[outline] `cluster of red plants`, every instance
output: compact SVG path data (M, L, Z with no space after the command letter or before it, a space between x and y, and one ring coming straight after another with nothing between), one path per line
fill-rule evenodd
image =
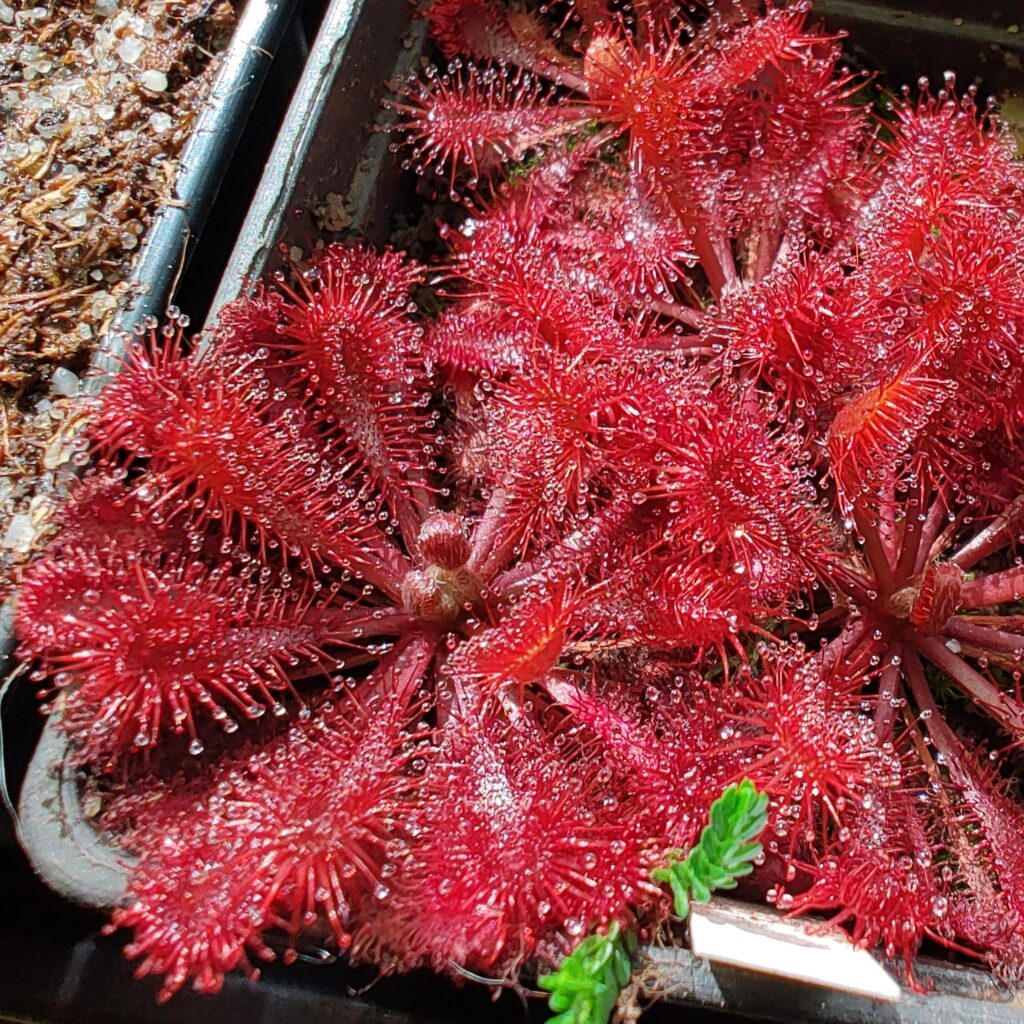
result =
M26 578L17 615L21 644L104 803L100 820L136 856L128 899L113 924L133 928L139 974L162 973L166 997L191 978L201 991L311 937L392 971L422 966L496 976L564 955L586 931L611 920L653 925L670 909L649 875L668 849L688 848L721 787L745 775L772 796L762 884L780 908L829 910L863 942L910 961L925 937L986 959L1011 980L1024 975L1024 812L1009 778L1024 731L1024 570L1015 545L1024 540L1024 174L992 114L948 87L870 107L856 96L867 83L839 67L840 43L809 24L803 3L758 14L731 0L689 18L669 0L554 2L533 14L489 0L436 0L427 18L449 69L430 68L394 102L420 173L466 200L467 218L442 230L449 256L432 270L359 244L329 247L289 283L282 277L224 311L217 334L190 350L173 328L139 340L102 398L92 433L97 466L72 499L59 540ZM429 279L445 301L439 317L420 315L411 297Z

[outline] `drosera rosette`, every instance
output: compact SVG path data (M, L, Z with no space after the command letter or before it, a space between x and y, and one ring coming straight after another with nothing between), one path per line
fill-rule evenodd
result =
M449 232L460 272L478 305L495 293L523 315L543 305L545 330L596 337L594 311L611 306L619 320L645 325L633 344L646 380L672 380L644 427L654 437L656 476L644 494L669 499L660 539L641 559L635 612L626 594L607 592L597 599L624 635L659 617L665 630L674 620L680 647L716 649L704 631L717 614L741 671L711 712L722 720L723 745L774 798L769 862L778 854L785 864L772 892L783 907L826 905L855 922L854 937L909 962L926 935L961 951L968 946L1012 980L1021 971L1017 941L1001 939L985 924L1003 915L1006 937L1020 933L1013 868L997 839L1010 825L1024 648L1021 600L1022 169L991 105L981 107L972 88L958 97L952 73L936 94L920 81L917 99L905 88L880 119L855 99L865 83L839 66L839 44L809 23L806 4L773 8L761 16L746 4L690 16L673 5L577 5L546 22L559 58L530 47L544 17L495 12L494 6L459 0L437 5L430 18L446 58L460 51L459 75L520 75L520 68L552 82L553 99L535 105L550 134L552 104L565 107L565 143L545 137L504 183L494 171L487 187L466 180L453 153L455 189L465 194L470 218L459 232ZM405 118L416 140L412 157L442 135L457 138L460 111L446 102L447 71L429 72ZM558 698L609 741L631 732L620 712L605 710L593 682L569 690L563 681ZM835 717L831 750L785 712L814 705L810 720ZM720 568L710 579L679 563L680 535ZM552 278L572 280L579 290L575 312L544 300ZM896 926L898 880L922 871L919 897ZM751 646L767 625L777 638L805 646L755 654ZM913 794L914 818L878 810ZM903 853L921 839L929 845L908 874ZM676 438L680 418L702 423L697 437ZM842 878L870 869L877 883L858 888ZM962 822L993 839L964 846ZM516 103L518 137L527 138L526 102ZM649 662L634 662L634 677L651 678ZM490 106L497 147L501 112ZM479 163L486 138L473 136Z
M327 940L390 971L418 966L512 977L533 958L558 958L595 923L665 913L650 867L665 849L690 843L706 802L703 787L659 785L657 802L606 754L597 732L569 719L550 697L558 681L583 689L606 676L631 704L637 636L619 637L597 605L629 593L631 567L646 556L674 499L650 483L659 422L643 408L665 391L690 388L686 375L644 382L632 350L564 351L560 335L528 334L522 367L460 395L412 344L423 330L408 303L419 269L358 246L327 248L300 283L275 282L225 312L219 330L198 346L155 332L137 340L100 401L91 433L97 466L68 505L67 530L30 575L18 619L23 655L37 662L64 696L61 721L109 832L140 858L116 924L134 928L138 972L164 974L164 998L186 982L210 992L236 967L251 973L274 953L266 933L283 930L289 948L325 917ZM644 623L643 642L665 666L689 664L723 645L733 625L715 616L699 649L680 653L675 626ZM203 887L205 913L185 896ZM668 417L675 437L694 425ZM687 558L700 552L680 537Z
M673 4L581 5L534 14L490 0L443 0L427 16L451 70L428 72L396 99L417 161L447 162L430 185L467 197L467 218L442 228L448 255L432 270L361 243L333 246L228 307L203 345L155 333L137 342L100 400L91 435L96 466L70 503L67 530L29 574L17 621L23 654L63 697L62 725L112 835L142 858L116 922L133 928L140 973L163 974L165 998L189 981L202 992L274 955L273 931L292 952L308 932L389 972L420 966L514 983L525 964L554 965L586 935L659 924L670 906L651 876L670 850L692 848L710 802L743 777L769 796L760 883L783 910L828 909L862 942L910 962L925 937L986 958L1011 980L1022 968L1013 830L1021 812L1008 780L1024 712L1018 684L1024 651L1019 383L1021 371L1022 173L993 115L951 89L896 101L884 134L858 102L837 41L813 27L803 4L758 14L731 2L693 21ZM424 317L410 296L429 274L443 310ZM200 888L215 915L189 902Z

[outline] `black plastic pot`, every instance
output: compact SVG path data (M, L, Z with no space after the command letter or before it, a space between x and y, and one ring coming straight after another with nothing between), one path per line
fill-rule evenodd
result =
M307 251L314 239L335 237L316 223L315 211L332 192L352 220L344 228L386 242L396 212L409 207L414 186L390 158L387 136L370 130L380 119L383 81L403 76L423 51L422 23L413 20L408 0L333 0L328 6L230 255L221 246L206 250L199 277L185 279L196 297L192 308L216 310L264 272L280 264L290 247ZM445 983L421 977L384 983L364 999L345 995L345 986L361 978L342 967L276 969L254 990L236 978L217 1002L182 996L166 1011L150 1008L155 985L128 986L128 968L117 960L116 944L75 931L70 973L44 955L31 965L40 986L60 985L55 1002L13 979L20 994L16 1012L58 1020L117 1022L235 1020L412 1021L516 1020L526 1013L511 996L492 1008L479 988L456 995ZM681 1020L680 1004L702 1008L692 1021L706 1013L723 1012L766 1020L835 1022L1024 1021L1024 1014L983 971L923 961L918 975L938 990L927 998L907 992L899 1003L889 1004L710 964L681 949L648 949L641 954L654 988L665 993L665 1006L649 1019ZM883 69L893 87L926 71L938 83L947 68L956 68L961 86L977 81L983 93L1023 87L1024 33L1012 31L1017 17L996 12L959 14L950 0L915 1L913 10L857 0L819 0L817 8L831 27L851 31L851 52L867 66ZM63 761L60 735L48 728L32 759L21 796L21 839L38 872L51 887L88 907L108 906L123 889L124 873L115 856L77 812L76 781L53 769ZM156 294L137 314L160 310L164 299ZM9 959L0 943L0 994ZM103 982L91 996L83 986L82 977ZM194 208L205 215L211 195L202 193ZM63 906L48 895L42 899L51 913ZM45 934L43 921L35 920L33 942Z

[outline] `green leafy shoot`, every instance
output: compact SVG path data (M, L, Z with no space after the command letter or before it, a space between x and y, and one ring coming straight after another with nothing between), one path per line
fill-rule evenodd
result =
M679 850L666 856L666 866L651 873L655 881L671 885L676 915L686 917L691 902L706 902L715 890L735 888L737 879L750 873L763 848L757 840L767 821L768 798L747 779L726 789L710 808L709 821L695 847L683 858ZM540 988L550 993L548 1006L556 1015L547 1024L607 1024L622 989L628 984L631 973L631 957L636 947L636 936L614 920L603 933L589 935L564 959L557 970L538 978Z
M614 920L603 934L593 934L582 940L572 953L563 960L557 971L539 976L538 985L550 993L549 1008L557 1014L547 1024L607 1024L621 989L629 982L631 971L631 955L636 945L635 936Z
M699 841L684 858L679 851L668 854L665 867L652 871L652 878L657 882L670 885L673 894L675 914L681 919L687 916L691 902L706 903L714 891L735 888L737 880L753 871L753 862L762 853L762 845L757 841L767 822L768 795L758 791L750 779L744 779L740 784L729 786L710 808L709 823L703 830Z

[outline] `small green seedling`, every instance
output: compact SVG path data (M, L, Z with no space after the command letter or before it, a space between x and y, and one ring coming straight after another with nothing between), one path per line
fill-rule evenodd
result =
M651 875L655 881L668 884L672 888L675 914L682 919L688 915L691 902L706 903L714 891L735 888L738 879L750 873L763 848L757 840L767 821L768 795L758 791L750 780L746 779L741 784L729 786L711 806L709 824L705 827L697 844L684 858L680 851L668 855L665 867L657 869Z
M655 881L669 884L673 893L675 914L684 919L692 902L706 902L715 890L735 888L737 879L750 873L763 848L757 839L766 824L768 799L749 779L727 788L711 806L709 820L696 846L683 858L680 851L667 855L666 866L651 873ZM541 975L537 984L549 994L549 1007L555 1014L547 1024L607 1024L622 989L628 984L631 973L631 957L636 947L636 936L615 920L603 932L589 935L565 958L555 972Z

